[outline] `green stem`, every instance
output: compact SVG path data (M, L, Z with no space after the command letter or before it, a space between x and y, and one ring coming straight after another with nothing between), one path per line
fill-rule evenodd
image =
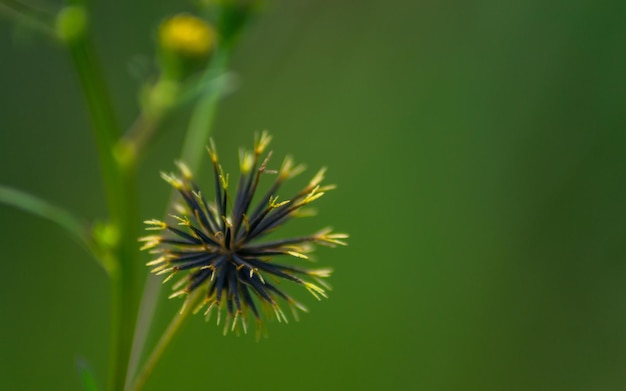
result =
M197 300L200 295L197 290L188 297L182 310L177 313L170 323L165 331L160 338L157 344L151 353L136 380L130 390L131 391L139 391L141 390L171 341L185 321L193 311L196 304Z
M121 140L120 147L125 148L135 161L139 161L144 153L147 145L152 140L159 123L160 123L163 116L162 114L158 114L149 115L142 112L130 128L127 135Z
M129 159L139 162L145 153L150 143L153 142L160 124L175 106L177 102L180 87L178 83L161 79L151 86L150 86L143 103L141 112L133 124L119 142L118 149Z
M111 274L112 284L112 320L108 390L118 391L123 389L127 369L136 317L137 302L136 281L138 262L138 253L135 240L138 236L137 221L136 173L133 163L116 159L115 149L120 133L104 80L91 43L85 32L67 43L87 104L97 145L100 166L102 173L110 219L111 228L118 240L109 243L109 256L116 267Z
M198 102L192 114L188 130L181 153L181 158L193 172L198 171L204 151L204 147L208 142L218 105L225 83L218 83L215 88L210 89ZM134 375L141 359L153 320L162 284L157 276L150 275L147 280L141 300L139 317L131 356L127 386ZM225 73L228 67L230 52L229 48L217 51L211 65L207 71L207 77L219 77ZM176 196L176 192L172 192L167 206L168 211ZM163 348L169 343L168 339ZM160 358L160 353L155 359Z
M192 171L197 171L200 165L202 156L206 153L205 148L209 141L211 130L217 110L219 99L221 98L223 87L225 83L220 83L215 88L211 90L199 100L191 116L190 122L181 153L181 157ZM210 71L213 77L218 77L226 72L230 57L230 50L225 48L216 52Z

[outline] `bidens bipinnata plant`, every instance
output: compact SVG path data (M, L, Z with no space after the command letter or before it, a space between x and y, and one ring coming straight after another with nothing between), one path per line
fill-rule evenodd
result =
M258 339L266 316L287 322L282 306L288 305L295 315L306 308L288 292L290 284L301 286L318 299L325 297L329 288L324 279L330 275L332 269L311 267L308 257L316 244L331 246L344 245L345 234L334 233L327 228L309 235L285 238L276 230L294 217L309 214L307 206L334 187L322 184L324 169L320 170L301 190L287 198L279 198L278 193L284 183L304 170L288 157L272 171L271 153L266 151L271 138L266 132L257 136L252 151L240 152L240 174L235 190L231 193L228 185L229 179L220 166L216 150L209 136L221 97L233 88L228 65L241 33L260 8L261 0L212 0L195 2L199 12L172 15L155 24L155 74L145 76L142 81L139 110L135 120L126 127L118 120L92 34L92 17L84 0L73 0L57 12L49 14L20 0L1 2L16 17L48 35L67 51L85 100L95 141L107 207L107 215L88 223L71 213L16 189L0 185L0 202L10 204L56 223L78 240L106 273L111 286L108 391L141 391L167 347L191 313L201 311L208 317L217 311L217 323L224 323L224 332L247 330L250 317L255 320ZM172 214L163 221L155 219L146 221L149 230L161 231L140 239L153 257L148 263L152 272L167 279L177 276L172 297L185 297L183 306L153 345L148 343L162 284L158 277L145 277L146 256L136 247L141 227L138 170L157 138L165 129L164 120L179 108L192 106L180 156L179 174L161 174L176 190L167 205ZM208 154L213 166L214 183L212 190L197 185L191 173L199 169L205 146L210 143ZM97 376L82 366L80 371L85 391L99 391ZM138 294L145 280L143 294Z
M147 236L141 239L145 244L142 249L147 249L157 257L148 264L157 275L168 274L166 281L180 273L185 275L173 285L175 292L169 297L186 296L195 291L201 291L202 298L193 312L197 312L204 308L207 319L215 308L219 325L224 308L227 315L223 331L235 330L239 323L246 333L248 314L252 313L259 326L261 319L260 307L271 311L279 321L288 321L278 302L282 300L290 306L297 320L297 309L307 311L305 307L279 287L280 280L286 280L302 286L318 299L325 297L328 287L322 279L330 276L331 268L316 269L275 262L274 257L290 256L305 263L315 243L331 246L344 245L345 234L333 233L327 228L311 235L265 241L261 239L301 212L302 208L320 197L334 185L321 186L325 169L321 169L302 190L282 202L276 193L284 182L302 172L303 166L294 164L288 156L278 171L268 169L271 152L261 159L271 138L265 131L255 142L253 151L240 151L240 175L234 196L230 197L228 188L229 176L223 172L213 143L208 150L213 166L214 188L213 197L206 196L194 181L193 175L184 163L178 162L180 175L162 173L162 177L178 191L183 202L176 206L177 215L171 215L173 224L157 220L146 221L149 230L162 230L164 234ZM262 195L257 195L256 205L252 207L261 177L275 175L272 186Z

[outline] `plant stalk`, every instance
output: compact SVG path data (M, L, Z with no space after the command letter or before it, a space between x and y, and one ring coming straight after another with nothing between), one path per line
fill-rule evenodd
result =
M138 236L137 221L138 205L136 191L136 175L134 162L116 159L115 146L121 134L119 129L101 70L89 38L85 32L79 37L66 43L74 64L87 105L97 146L99 162L106 194L112 240L106 243L109 251L107 257L111 258L113 265L110 275L112 283L112 309L109 374L108 390L118 391L123 389L131 347L138 303L138 296L136 291L137 281L138 253L136 242Z
M191 294L186 301L183 309L177 313L170 323L165 331L160 338L157 344L150 354L145 364L130 390L133 391L140 391L143 387L171 341L181 327L192 312L196 304L200 292L196 291Z

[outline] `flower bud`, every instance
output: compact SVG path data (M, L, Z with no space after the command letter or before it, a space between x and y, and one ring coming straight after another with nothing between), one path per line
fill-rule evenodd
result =
M169 18L160 24L158 35L160 49L160 63L163 74L166 79L179 81L201 68L206 62L216 45L217 37L211 26L201 19L188 14L180 14Z
M83 37L87 28L87 15L85 9L80 6L67 6L60 11L56 18L55 27L57 37L63 42L67 44L72 44Z

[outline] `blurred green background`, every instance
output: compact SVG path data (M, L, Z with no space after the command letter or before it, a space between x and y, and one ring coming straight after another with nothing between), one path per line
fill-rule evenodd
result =
M272 0L241 41L232 66L239 78L239 89L223 101L214 135L227 169L236 171L236 147L250 144L254 130L269 129L275 137L272 148L278 158L289 153L311 168L329 166L328 180L339 188L318 202L319 215L294 226L314 230L327 225L351 234L350 247L319 250L320 265L335 267L330 300L318 303L300 288L288 289L312 310L290 325L269 323L269 338L256 343L253 335L222 337L221 329L195 316L175 341L148 384L146 390L243 389L270 390L626 390L626 1L390 1ZM0 285L0 390L80 390L75 362L83 358L94 368L102 385L106 376L109 302L107 277L86 254L52 224L0 205L0 239L3 269ZM93 141L79 88L66 52L48 41L28 34L5 18L0 24L0 182L32 192L88 218L104 218L105 210ZM137 63L152 67L153 35L161 18L189 8L188 2L130 1L92 2L95 38L122 124L129 126L137 112ZM142 218L160 217L169 190L157 172L171 169L180 150L187 113L183 111L166 122L167 132L141 169ZM161 328L178 308L180 302L163 299L157 316Z

